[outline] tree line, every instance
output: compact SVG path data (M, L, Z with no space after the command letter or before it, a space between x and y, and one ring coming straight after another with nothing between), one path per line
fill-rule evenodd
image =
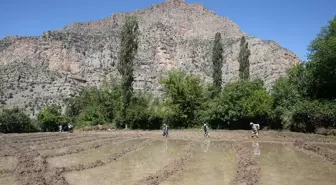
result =
M250 52L247 39L243 36L240 41L240 50L238 58L239 66L239 78L234 81L222 86L222 68L224 63L222 37L219 32L215 36L212 53L213 83L209 84L202 83L199 76L187 73L181 70L173 70L168 72L167 76L160 81L164 88L164 98L160 99L148 92L134 91L132 87L133 81L134 61L138 48L139 26L135 17L127 17L121 31L121 37L118 70L121 75L121 80L110 79L105 81L99 88L91 87L83 90L76 96L66 100L66 109L65 114L61 114L61 108L53 105L44 108L38 115L36 121L32 121L19 109L6 110L1 113L0 122L0 132L56 131L59 124L74 123L77 128L83 128L98 125L108 124L117 128L123 128L127 127L133 129L159 129L164 122L172 128L192 128L207 123L214 129L248 129L251 121L259 123L263 128L278 129L287 129L300 132L316 132L324 134L332 134L336 124L336 16L321 31L310 45L308 49L309 53L308 57L309 61L298 64L288 71L288 75L277 80L271 90L267 90L261 80L250 78L249 60Z

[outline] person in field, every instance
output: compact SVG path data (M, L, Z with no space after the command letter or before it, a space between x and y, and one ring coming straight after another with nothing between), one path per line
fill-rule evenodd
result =
M59 125L59 132L62 132L63 128L62 130L62 125Z
M70 133L74 132L73 131L73 127L71 123L68 123L68 128Z
M252 127L252 134L251 138L252 138L256 136L258 138L259 138L259 134L260 126L259 124L255 124L252 122L250 122L250 126Z
M163 136L167 136L166 137L168 136L168 132L169 126L166 124L164 124L163 129Z
M207 124L205 124L203 125L204 137L208 137L209 136L208 132L209 128L208 128Z

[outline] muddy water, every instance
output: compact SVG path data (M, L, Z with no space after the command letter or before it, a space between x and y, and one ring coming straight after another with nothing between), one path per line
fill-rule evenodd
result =
M118 144L105 146L100 148L86 151L79 153L72 154L63 156L55 157L46 160L48 161L50 167L62 167L71 166L79 164L85 164L94 162L98 160L103 160L108 158L111 154L121 152L123 149L137 145L146 140L144 139L140 139L136 140L132 140L123 142Z
M336 166L329 162L324 160L317 156L313 155L308 155L291 147L282 144L266 143L259 143L259 148L255 142L253 147L251 142L247 145L251 148L251 155L255 155L255 159L256 159L261 168L261 183L259 184L266 185L284 185L282 184L291 185L303 184L308 185L334 185L336 181Z
M207 184L216 185L229 184L235 178L236 170L236 156L235 152L231 149L231 145L226 142L212 142L209 140L205 140L200 142L196 149L196 152L193 159L186 163L184 167L182 172L168 178L165 182L161 183L163 185L177 185L175 184L187 185L191 184L196 185L202 185Z
M14 170L15 167L17 163L17 159L14 157L0 157L0 170Z
M98 184L102 185L119 184L132 184L136 182L142 178L147 176L155 172L160 169L166 165L187 145L187 141L171 140L166 141L156 141L149 146L125 156L118 161L104 166L92 169L82 171L78 172L72 172L64 175L69 184L74 185L87 185Z

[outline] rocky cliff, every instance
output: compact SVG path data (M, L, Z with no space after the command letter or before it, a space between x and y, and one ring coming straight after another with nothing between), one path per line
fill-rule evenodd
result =
M240 39L245 34L251 51L250 62L250 73L252 78L261 78L269 88L277 78L285 75L287 69L300 61L295 54L272 41L265 41L249 36L241 31L237 25L225 17L221 17L199 4L188 4L183 0L167 0L166 2L141 10L129 13L118 13L104 19L92 22L74 23L60 30L44 32L42 36L36 37L8 37L0 40L0 103L7 107L14 106L24 107L33 115L47 103L57 103L62 104L63 99L72 95L78 89L87 86L98 86L107 76L119 77L116 67L118 61L119 39L118 35L125 16L132 15L138 17L141 34L140 39L140 46L136 60L136 67L134 88L150 91L160 95L161 87L159 83L160 78L169 70L175 68L180 68L192 73L199 74L204 82L211 82L211 52L213 40L216 32L222 33L224 46L223 83L237 79L239 66L238 59Z

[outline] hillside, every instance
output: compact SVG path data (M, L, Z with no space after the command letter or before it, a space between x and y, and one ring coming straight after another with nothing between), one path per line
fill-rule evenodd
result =
M6 107L17 106L24 107L32 116L47 103L62 103L65 98L73 95L76 90L86 86L98 86L107 78L111 76L117 79L119 75L116 68L118 61L119 40L118 35L125 16L132 15L138 17L141 34L139 51L136 60L136 67L134 88L153 92L158 95L161 89L159 82L160 78L169 70L175 68L180 68L192 73L199 74L204 82L211 82L211 56L212 42L216 32L220 32L223 38L224 48L223 83L237 79L239 66L238 59L240 38L245 34L251 51L250 62L250 73L252 78L259 78L263 80L268 88L280 77L285 75L287 70L300 61L296 55L273 41L264 41L246 34L233 22L225 17L221 17L199 4L188 4L183 0L167 0L166 2L152 6L148 8L128 13L118 13L104 19L92 22L74 23L60 30L48 31L44 32L42 36L36 37L7 37L0 40L0 103Z

